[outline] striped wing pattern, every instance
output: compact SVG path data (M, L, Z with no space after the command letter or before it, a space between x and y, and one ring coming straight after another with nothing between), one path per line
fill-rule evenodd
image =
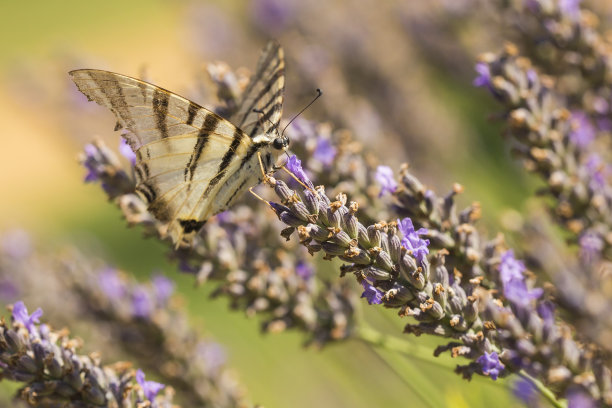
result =
M234 197L231 193L232 189L227 183L255 152L256 146L244 132L228 121L195 103L159 87L134 78L106 71L94 70L77 70L70 73L79 90L91 100L110 109L115 115L120 125L128 131L125 137L136 154L135 172L137 181L137 191L148 203L150 212L161 221L168 223L168 233L176 245L186 242L201 228L207 218L226 208ZM223 190L224 201L219 201L217 195Z
M247 133L251 138L262 132L269 134L278 130L282 114L285 77L284 53L279 43L271 40L264 49L258 62L256 70L243 94L242 99L237 110L230 119L237 126ZM254 111L264 112L259 113Z

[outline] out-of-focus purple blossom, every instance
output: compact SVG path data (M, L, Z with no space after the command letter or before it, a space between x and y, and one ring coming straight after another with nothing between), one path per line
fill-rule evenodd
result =
M364 279L361 283L362 287L364 288L364 292L362 293L361 298L366 298L366 299L370 305L375 304L381 304L382 302L383 292L382 292L371 284L370 282Z
M297 275L301 277L304 281L307 281L311 279L314 274L314 270L310 264L306 262L302 261L299 261L296 265L296 266L295 270Z
M43 312L41 308L39 308L30 315L29 316L28 311L25 305L22 301L19 301L14 304L12 312L13 321L23 324L26 329L32 334L37 333L37 330L35 324L39 323L39 319Z
M596 134L596 130L587 114L582 111L574 111L571 115L570 124L571 122L570 141L579 148L583 148L589 145L595 138Z
M504 295L509 301L515 305L526 306L534 299L539 298L544 291L540 288L536 288L529 290L524 280L524 273L526 269L523 262L516 259L512 250L509 250L502 254L499 269L500 275L500 279L503 285Z
M296 9L296 5L293 1L283 0L255 0L251 2L251 10L254 23L263 31L269 34L278 34L288 27L295 17Z
M411 218L406 217L402 220L398 219L397 222L399 231L402 233L403 237L401 243L405 248L412 251L414 257L420 262L422 262L429 252L428 246L429 244L429 240L423 239L418 236L428 233L427 229L421 228L417 231L415 231Z
M161 305L165 305L167 301L174 292L175 287L174 282L165 276L161 275L157 275L152 279L152 283L154 290L157 303Z
M153 310L153 304L150 295L146 289L140 286L135 288L132 294L132 315L136 317L143 318L149 318Z
M18 298L20 294L20 290L14 283L7 279L0 279L0 300L6 303L11 302Z
M583 261L587 263L591 264L596 261L601 257L601 251L604 247L604 243L600 236L594 233L588 231L582 235L579 239L580 251L580 255Z
M611 120L607 117L600 117L596 119L596 125L599 130L606 132L608 132L612 131L612 120Z
M381 198L384 194L389 193L391 194L395 192L398 186L395 180L394 176L393 171L389 166L379 165L376 170L375 177L376 181L380 184L381 188L379 195Z
M306 185L312 189L315 189L313 184L308 177L302 167L301 162L296 155L291 155L287 161L285 165L296 177Z
M200 342L197 346L196 351L197 355L201 357L206 364L206 371L211 374L215 373L226 364L227 360L226 354L224 348L217 343L213 342Z
M526 404L534 403L538 396L537 390L531 381L522 378L514 382L512 389L514 396L519 399Z
M540 5L538 1L536 0L525 0L524 3L523 2L525 8L526 8L533 13L537 13L540 9Z
M121 279L117 270L109 267L107 267L100 271L98 275L98 282L103 293L110 299L118 299L124 296L126 292L125 284Z
M313 157L317 160L321 162L324 166L328 167L332 164L337 152L337 150L331 143L328 139L323 138L319 138L317 144L313 153Z
M136 375L136 379L138 383L142 389L145 396L149 401L153 402L156 396L165 386L164 384L153 381L145 381L145 376L144 372L140 369L138 369Z
M1 243L0 243L2 254L16 259L21 259L30 254L32 247L29 234L25 230L19 229L13 229L15 230L4 232Z
M135 165L136 159L136 155L124 137L120 137L119 150L119 151L123 156L129 160L133 167Z
M606 179L609 174L609 168L603 161L600 156L596 153L592 153L585 164L585 168L588 174L591 179L589 185L593 191L598 192L606 185Z
M485 352L484 354L477 359L477 363L481 366L482 372L484 375L488 375L491 379L496 380L501 372L504 370L504 366L499 360L498 354L495 352L489 353Z
M537 306L537 311L540 317L548 324L554 323L554 314L555 308L554 304L549 301L541 301Z
M93 182L99 180L100 171L98 167L98 158L97 160L98 153L97 148L92 144L88 144L84 146L85 158L83 164L88 172L85 177L84 182Z
M574 21L578 21L580 17L580 6L581 0L559 0L559 8L562 13L567 16L570 20Z
M602 115L604 115L608 113L610 106L609 102L603 97L597 97L594 98L593 105L593 109L598 113Z
M490 69L489 65L483 62L476 63L475 69L478 75L473 81L473 85L477 87L484 87L491 88L491 76Z
M566 396L567 400L567 404L568 408L594 408L598 405L593 400L585 391L578 387L574 387L569 389Z

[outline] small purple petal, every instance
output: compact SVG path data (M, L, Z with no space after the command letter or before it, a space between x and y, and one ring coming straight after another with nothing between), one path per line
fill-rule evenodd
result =
M158 275L153 278L152 283L154 288L156 300L159 305L165 305L167 301L174 292L174 282L166 277L162 275Z
M422 228L417 231L415 231L411 218L406 217L402 220L398 219L397 222L399 231L402 233L403 237L401 243L405 248L412 251L414 257L420 262L422 262L429 252L428 246L429 244L429 240L423 239L419 236L427 233L427 229Z
M571 114L570 123L571 129L569 137L571 142L579 148L583 149L591 143L596 138L596 130L590 119L586 113L582 111L573 111Z
M505 283L515 279L523 280L526 269L523 262L515 259L513 250L511 249L504 252L501 256L501 260L499 268L501 281Z
M394 193L398 186L395 180L394 176L393 171L389 166L379 165L376 170L375 177L376 181L380 184L381 188L379 195L381 197L387 193Z
M537 399L538 395L537 390L530 380L522 378L514 383L513 388L513 394L525 404L533 403Z
M130 161L130 162L134 167L136 160L136 155L124 137L120 138L119 148L119 152Z
M337 149L333 146L329 140L324 138L319 138L317 144L313 153L313 157L320 162L325 166L328 167L332 164L335 157L337 153Z
M33 334L37 333L35 324L39 323L39 319L43 312L41 308L39 308L30 315L29 316L28 311L25 305L22 301L19 301L14 304L13 308L12 315L14 321L23 324L30 333Z
M132 316L140 318L149 318L153 310L153 304L149 294L145 288L139 286L135 288L132 297Z
M361 283L364 289L364 291L361 296L361 298L366 298L366 299L370 305L375 304L382 304L382 299L383 293L366 280L363 280Z
M124 283L121 279L117 270L112 268L108 267L99 272L98 277L98 283L103 293L110 299L118 299L124 296L126 292L126 288Z
M314 186L304 171L302 167L301 162L296 155L290 156L285 165L289 171L290 171L301 181L306 185L312 189L314 189Z
M481 366L482 372L485 375L487 375L494 380L496 380L501 372L504 370L504 366L499 360L498 354L495 352L490 353L485 352L483 355L478 358L476 362Z
M153 381L145 381L145 375L142 370L138 369L136 375L136 379L138 383L142 389L146 399L153 402L156 396L165 386L164 384Z
M473 85L477 87L484 87L491 88L491 76L490 69L489 65L483 62L478 62L475 67L476 72L479 74L473 81Z
M99 179L100 172L97 163L98 150L95 146L91 144L87 144L84 148L85 154L85 159L83 162L84 167L86 168L88 172L85 177L84 182L91 182L95 181Z
M301 277L304 281L307 281L311 279L311 278L314 274L314 270L311 265L303 261L299 261L296 266L295 270L297 275Z
M568 408L594 408L598 406L591 396L584 390L578 387L573 387L568 390L566 395Z
M580 255L582 259L585 263L591 264L597 261L601 258L601 252L604 247L604 242L600 236L592 232L587 231L587 232L582 234L579 239L580 251Z

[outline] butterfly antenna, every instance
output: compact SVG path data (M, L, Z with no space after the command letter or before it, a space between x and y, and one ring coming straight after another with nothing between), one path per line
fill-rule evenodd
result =
M280 136L284 135L285 130L287 129L292 122L296 119L307 109L320 97L322 96L322 92L318 87L316 90L317 94L311 102L309 103L292 118L289 122L283 129Z

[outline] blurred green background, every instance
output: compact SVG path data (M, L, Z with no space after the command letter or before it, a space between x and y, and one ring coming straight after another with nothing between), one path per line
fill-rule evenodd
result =
M483 230L497 231L499 215L508 208L521 209L532 187L506 153L498 126L486 120L494 108L487 94L470 86L476 53L501 46L501 35L488 9L475 12L470 1L390 2L331 2L265 1L199 2L146 0L90 2L70 0L61 1L2 2L0 33L0 139L0 181L4 193L0 205L0 230L20 227L32 232L37 241L52 249L68 242L98 254L109 262L144 277L157 269L176 280L189 308L194 324L226 347L230 363L245 386L250 400L268 407L452 407L519 406L509 391L510 382L476 378L468 384L451 371L456 363L449 358L410 358L375 350L355 341L334 345L323 350L303 349L299 333L260 336L257 321L228 310L224 300L210 300L208 286L194 288L192 277L180 275L164 258L163 245L142 239L139 231L126 229L118 211L104 197L98 186L83 184L84 171L75 160L84 143L101 136L113 148L118 142L111 113L83 101L66 74L76 68L101 68L144 78L209 106L216 101L206 84L205 63L220 58L234 67L252 67L267 37L276 37L286 49L288 70L286 118L298 109L317 85L325 92L324 100L305 115L314 120L331 120L335 125L349 128L386 163L395 165L409 160L416 174L444 194L455 180L467 187L461 203L479 200L484 208ZM393 311L365 307L365 320L383 332L400 336L404 322ZM407 341L433 350L437 339L405 337Z

